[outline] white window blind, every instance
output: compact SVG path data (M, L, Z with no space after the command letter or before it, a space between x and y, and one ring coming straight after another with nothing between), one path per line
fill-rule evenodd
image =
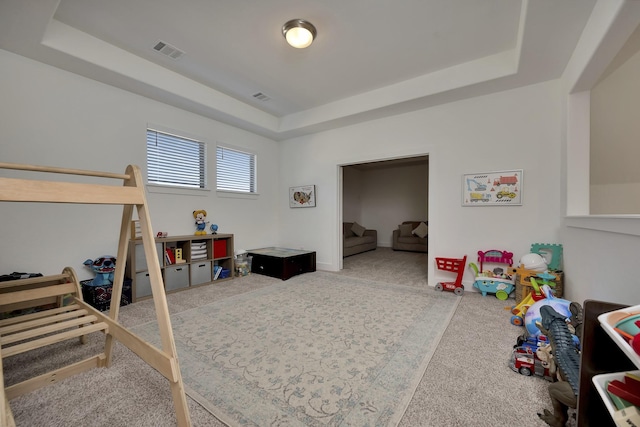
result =
M206 188L206 147L204 142L194 140L154 130L147 129L147 161L148 183L168 186L190 188Z
M217 190L221 190L251 193L256 193L256 155L219 146L217 148Z

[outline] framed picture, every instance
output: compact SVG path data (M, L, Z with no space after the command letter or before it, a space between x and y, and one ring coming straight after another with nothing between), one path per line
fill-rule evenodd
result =
M523 187L523 169L515 170L468 174L463 175L462 184L462 206L495 206L522 205Z
M290 187L289 192L289 202L290 208L315 207L316 205L316 196L315 185L307 185L305 186Z

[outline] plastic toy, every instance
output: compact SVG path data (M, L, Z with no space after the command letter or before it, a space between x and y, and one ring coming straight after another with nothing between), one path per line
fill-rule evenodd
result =
M530 253L523 256L520 260L521 269L522 268L539 272L545 272L548 268L547 264L542 256L536 253Z
M526 376L535 375L543 377L549 381L553 381L554 369L555 366L551 357L549 343L546 336L542 335L534 337L525 332L517 338L517 342L513 349L509 365L512 370Z
M114 274L116 263L116 258L113 256L106 255L95 259L95 260L88 259L82 263L92 269L96 273L96 277L87 285L92 286L113 285Z
M521 302L511 308L512 316L510 320L511 324L518 326L524 326L524 318L528 308L536 302L533 298L533 294L528 294Z
M439 282L435 285L436 290L442 291L444 290L452 292L457 295L460 296L464 294L464 286L462 283L467 256L465 255L462 259L452 258L446 258L436 257L436 264L438 269L441 270L456 273L456 277L455 281L443 282Z
M571 318L571 313L569 307L571 302L567 300L554 297L549 285L543 285L542 290L546 297L530 306L527 310L525 316L525 326L529 334L534 337L540 335L540 330L536 324L541 321L541 308L545 306L549 306L559 313L567 319Z
M527 309L536 302L546 298L546 297L541 286L546 285L551 286L555 286L555 283L551 282L556 276L546 272L536 275L542 279L542 285L539 286L535 278L531 277L530 281L533 291L524 297L521 302L511 308L512 316L510 321L513 325L520 326L524 326L524 319Z
M579 385L580 367L580 356L564 316L548 306L543 306L541 310L541 320L539 327L550 340L552 350L558 370L558 376L560 380L549 385L549 395L552 401L553 412L546 409L542 413L538 413L538 417L550 425L565 425L568 420L568 407L576 409ZM570 309L572 316L571 324L578 338L582 338L582 307L577 303L571 303Z
M550 381L554 380L552 371L551 370L551 361L540 357L545 352L540 352L540 349L533 351L525 347L514 347L509 365L512 370L526 376L536 375L544 378Z
M207 214L206 210L196 210L192 212L195 219L196 229L195 235L205 235L207 234L205 230L206 228L206 224L209 222L206 219Z
M545 260L550 270L560 270L562 267L563 247L562 244L551 244L535 243L531 245L530 252L538 254L542 256Z
M486 251L478 251L478 262L481 264L479 270L476 264L470 262L469 267L474 271L476 279L473 286L481 291L484 297L489 293L495 294L496 297L501 300L506 300L511 292L515 289L514 276L505 273L503 268L497 267L492 270L484 270L484 263L493 263L506 264L511 267L513 260L513 253L505 251L492 250Z
M218 228L219 228L217 224L211 224L210 229L212 233L210 234L217 234Z
M640 355L640 334L636 334L630 339L629 343L632 348L636 353L636 354ZM640 320L639 320L635 322L635 326L640 327Z

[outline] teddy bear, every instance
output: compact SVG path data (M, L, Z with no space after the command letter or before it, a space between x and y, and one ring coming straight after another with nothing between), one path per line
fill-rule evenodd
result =
M97 275L89 285L93 286L113 285L114 274L116 263L116 257L108 255L104 255L94 260L88 259L83 263L85 265L92 269Z
M207 214L206 210L196 210L192 212L195 219L196 229L195 235L207 235L206 228L206 224L210 221L206 221Z

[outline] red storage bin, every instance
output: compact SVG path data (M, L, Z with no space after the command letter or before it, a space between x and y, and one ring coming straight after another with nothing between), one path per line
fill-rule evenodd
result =
M224 240L214 240L213 244L214 258L219 258L228 256L227 255L227 243L226 239Z

